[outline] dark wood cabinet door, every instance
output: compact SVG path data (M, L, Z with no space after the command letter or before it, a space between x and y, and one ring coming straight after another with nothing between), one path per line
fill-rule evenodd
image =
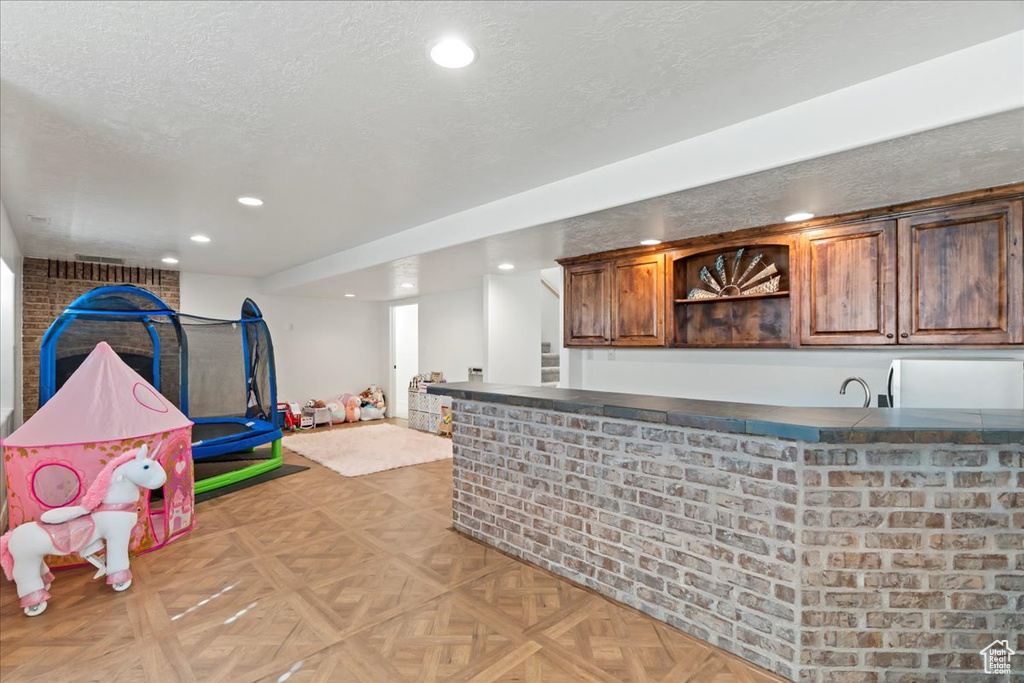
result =
M800 251L801 291L801 345L880 345L896 343L896 221L889 220L829 229L814 230L802 235Z
M664 316L665 312L665 294L664 255L659 253L635 258L612 261L612 297L611 312L612 344L625 346L660 346L665 344Z
M1024 260L1022 256L1022 202L1018 200L993 202L952 209L931 211L903 218L899 222L899 337L902 344L1008 344L1021 342L1024 323Z
M607 345L611 343L610 322L611 288L610 262L587 263L566 267L564 273L564 311L563 338L565 346L592 346Z

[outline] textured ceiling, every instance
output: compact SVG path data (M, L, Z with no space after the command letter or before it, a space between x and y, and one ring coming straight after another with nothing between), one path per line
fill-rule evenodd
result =
M22 248L30 255L67 257L77 252L122 257L141 265L155 264L164 254L178 255L184 270L255 276L265 275L468 208L770 111L1017 30L1024 25L1020 2L786 2L437 2L403 3L381 2L6 2L0 3L0 129L2 133L0 191ZM462 34L479 48L480 61L464 71L444 71L425 59L429 42L450 30ZM267 205L254 211L234 203L241 193L262 196ZM574 243L569 229L554 256L591 249ZM207 247L188 242L195 231L214 237ZM27 214L49 217L50 225L28 225ZM623 238L596 230L601 245Z
M553 259L638 245L641 238L652 237L667 241L777 223L787 214L804 209L824 216L1024 181L1024 108L751 175L411 257L292 289L289 293L334 298L350 291L362 298L385 300L480 286L482 274L499 273L498 264L512 260L520 271L551 267ZM401 282L414 283L415 289L400 289Z

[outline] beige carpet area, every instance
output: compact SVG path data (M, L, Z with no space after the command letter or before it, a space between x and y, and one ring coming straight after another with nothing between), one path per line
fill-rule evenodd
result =
M452 458L452 440L428 433L384 423L349 429L338 429L316 433L297 434L288 438L286 444L287 448L344 476L354 477L397 468Z

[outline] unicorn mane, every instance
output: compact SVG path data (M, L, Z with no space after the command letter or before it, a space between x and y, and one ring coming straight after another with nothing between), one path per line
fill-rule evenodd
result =
M79 504L91 512L102 503L110 487L113 473L120 466L134 459L137 454L137 450L131 450L115 458L106 465L86 492Z

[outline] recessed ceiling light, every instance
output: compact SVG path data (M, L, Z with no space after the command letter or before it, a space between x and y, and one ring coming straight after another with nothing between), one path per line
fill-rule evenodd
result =
M191 236L191 240L198 243L208 243L212 240L210 238L204 235L199 234Z
M356 295L353 293L345 293L344 296L346 298L354 298Z
M462 68L472 63L476 57L476 52L473 47L461 39L455 37L442 39L430 49L430 57L437 64L445 68L454 69Z
M262 206L264 202L261 199L253 197L240 197L236 200L241 204L254 207Z
M172 257L164 257L162 260L163 263L170 264L175 264L179 263L179 259Z
M414 287L414 284L410 283L402 283L399 287L409 289Z
M785 222L798 222L808 220L814 217L814 213L804 212L798 212L789 215L785 217Z
M511 270L515 268L514 264L508 263L501 263L503 264L499 264L498 268L502 270Z
M641 245L646 246L652 246L661 244L661 240L651 238L653 239L645 239L640 242Z

